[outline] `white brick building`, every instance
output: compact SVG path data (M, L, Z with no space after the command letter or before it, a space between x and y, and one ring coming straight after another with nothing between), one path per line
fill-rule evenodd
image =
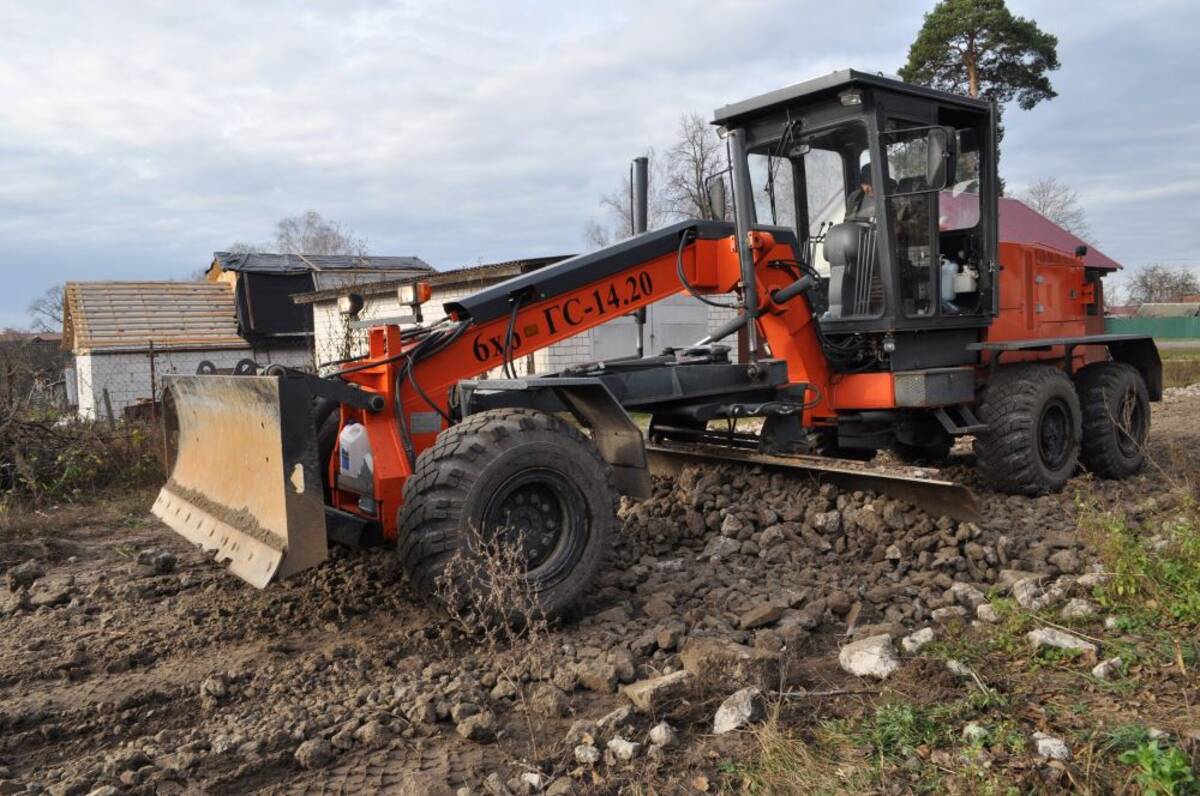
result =
M398 301L397 289L417 280L406 278L318 291L294 297L297 303L312 305L315 361L320 372L329 373L336 369L332 364L365 353L367 331L354 323L406 316L412 311ZM602 326L559 342L515 361L519 375L545 374L559 371L571 365L634 354L636 347L636 325L631 318L618 318ZM646 329L645 352L649 356L668 346L678 347L691 345L732 318L734 311L709 307L688 296L677 296L649 307ZM422 276L419 280L431 283L432 297L422 308L425 323L435 321L445 316L443 304L464 297L513 277L561 261L565 257L546 257L472 267ZM356 319L340 314L336 299L353 292L363 298L363 306ZM499 370L487 375L499 377Z
M193 374L203 360L221 369L232 369L240 359L252 358L261 365L277 363L293 367L311 367L311 353L291 347L253 346L238 336L232 287L224 283L139 282L68 282L64 304L63 346L74 353L79 416L88 419L120 418L127 407L161 397L162 376L175 373Z

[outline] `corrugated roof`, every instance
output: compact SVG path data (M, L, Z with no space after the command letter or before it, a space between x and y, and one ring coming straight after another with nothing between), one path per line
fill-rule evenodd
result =
M1073 254L1078 246L1083 245L1089 247L1084 259L1085 267L1109 270L1121 269L1121 265L1087 242L1047 218L1017 199L1002 197L999 201L999 233L1001 242L1039 244L1053 248L1068 254Z
M337 297L344 294L355 293L366 296L387 293L403 285L416 281L428 282L432 285L466 285L504 279L546 266L567 259L573 255L557 255L514 260L471 266L445 271L394 278L367 284L363 283L348 284L293 296L293 300L298 304L307 304Z
M331 270L402 271L427 272L435 269L416 256L373 256L243 253L214 252L213 263L224 270L239 272L274 273L298 273Z
M1142 303L1137 309L1133 316L1140 318L1152 318L1195 317L1200 316L1200 303L1189 303L1180 302L1176 303Z
M63 347L76 353L101 350L147 350L152 344L155 349L174 349L245 348L249 345L238 334L232 285L220 282L70 282L65 287Z

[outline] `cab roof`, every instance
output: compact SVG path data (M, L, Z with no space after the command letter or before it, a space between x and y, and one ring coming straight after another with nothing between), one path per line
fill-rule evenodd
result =
M944 104L985 111L990 107L990 101L962 96L927 87L910 84L897 79L851 69L844 69L719 108L714 112L713 123L724 125L742 118L756 115L803 100L809 101L833 97L843 90L854 87L883 89L937 101Z

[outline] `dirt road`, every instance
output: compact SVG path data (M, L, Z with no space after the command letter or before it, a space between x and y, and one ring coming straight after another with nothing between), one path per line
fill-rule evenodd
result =
M727 764L752 753L755 740L746 734L712 735L712 713L728 692L696 692L630 715L620 685L700 668L680 660L687 639L708 638L784 659L787 688L854 691L864 686L837 665L838 648L851 635L886 632L897 638L918 628L970 618L955 598L957 582L998 589L1010 571L1029 571L1051 578L1088 572L1092 554L1076 532L1073 496L1085 491L1106 501L1145 500L1168 489L1169 474L1152 469L1124 485L1091 485L1082 476L1065 494L1029 500L980 492L987 522L980 527L932 518L893 501L732 470L687 473L679 483L659 483L653 500L623 507L624 532L604 577L581 609L535 656L521 650L487 656L414 599L388 550L335 551L334 561L293 580L258 592L226 574L147 515L150 492L14 518L0 543L0 565L10 589L0 588L0 794L45 789L54 794L213 792L453 793L461 787L535 789L534 781L556 793L616 791L625 783L651 783L665 793L715 789L738 779ZM1190 454L1200 437L1200 395L1184 391L1155 408L1153 447ZM934 692L962 687L944 668L914 659L903 664L891 687ZM648 728L665 718L679 735L669 754L646 739ZM645 745L627 761L606 745L616 735ZM849 709L837 700L817 700L803 709L837 716ZM574 749L590 739L607 760L583 763ZM960 451L950 474L973 478Z

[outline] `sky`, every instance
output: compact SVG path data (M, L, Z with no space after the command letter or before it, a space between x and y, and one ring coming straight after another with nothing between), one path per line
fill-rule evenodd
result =
M859 0L850 19L843 4L804 0L674 3L616 0L601 3L433 2L95 2L0 0L0 29L8 32L0 58L0 258L0 326L26 327L29 300L68 280L185 279L233 241L269 241L276 220L313 208L366 239L371 254L419 256L439 269L581 250L586 221L602 216L597 198L618 186L633 155L670 146L680 113L699 113L843 67L895 73L933 0ZM1196 0L1095 0L1085 3L1009 0L1009 7L1059 37L1060 70L1051 77L1060 96L1029 111L1008 111L1001 169L1011 193L1037 177L1055 177L1078 191L1099 248L1129 267L1158 262L1200 267L1200 74L1193 66L1200 7Z

